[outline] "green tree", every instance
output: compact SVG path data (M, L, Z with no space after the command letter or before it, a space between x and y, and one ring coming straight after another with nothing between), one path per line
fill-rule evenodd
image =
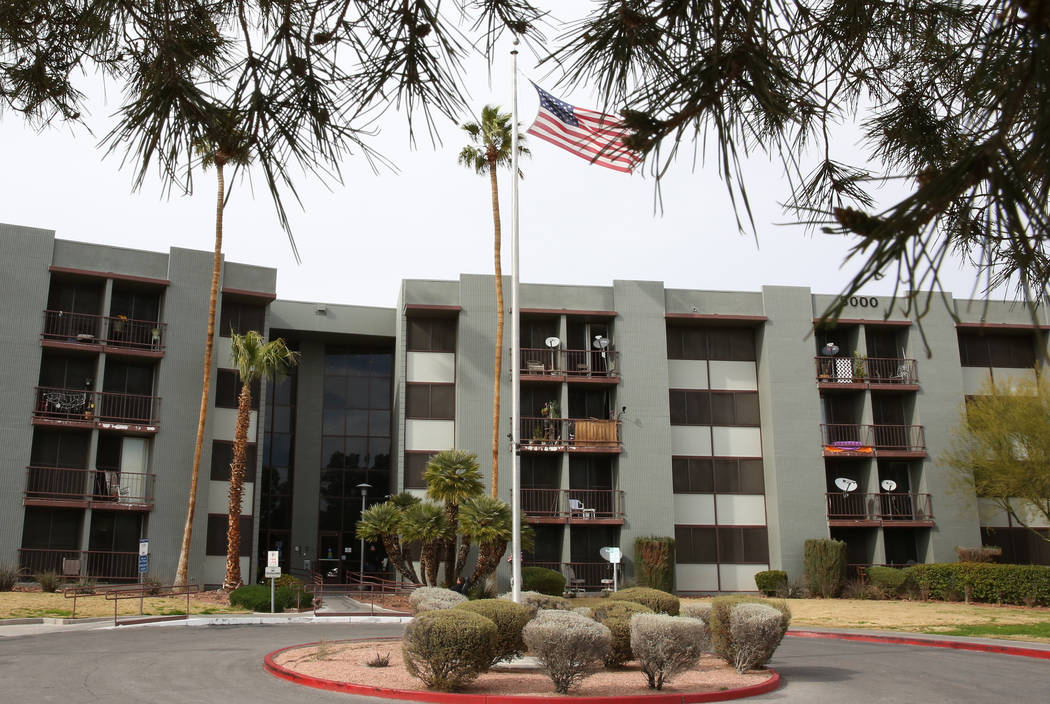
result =
M479 551L477 563L473 573L466 583L467 590L483 582L488 576L494 573L512 538L512 528L513 524L511 507L505 502L489 496L479 495L464 502L461 506L458 530L462 536L478 546ZM522 549L529 552L533 546L533 532L522 515Z
M406 542L402 537L404 512L420 500L398 503L393 498L386 502L369 507L362 515L356 529L357 538L382 543L390 563L403 578L413 583L420 582L414 568L405 551Z
M943 455L942 461L954 471L967 491L990 500L1018 524L1029 528L1042 539L1050 542L1050 535L1033 527L1050 523L1050 383L1041 377L1037 381L1023 380L987 381L980 394L968 398L953 436L952 448Z
M449 523L443 507L439 504L427 501L412 505L404 511L401 527L402 533L407 541L419 541L421 553L421 572L427 586L438 586L439 552L452 528Z
M460 450L447 450L438 453L431 458L424 469L423 478L427 485L427 498L443 502L448 530L443 542L443 550L445 557L445 568L444 579L446 586L455 583L465 565L471 543L467 536L460 536L457 549L457 532L459 507L463 501L481 494L484 488L476 454Z
M504 319L504 300L501 261L501 226L497 174L497 168L511 166L513 154L511 114L500 112L498 106L488 105L482 108L480 121L461 124L461 128L470 138L471 144L462 148L457 162L481 175L488 175L489 179L494 232L494 268L497 320L494 360L492 429L491 443L492 463L492 477L491 494L493 498L498 496L499 423L500 417ZM519 135L518 146L518 156L528 155L529 151Z
M242 585L240 569L240 521L244 479L247 438L252 404L251 386L262 379L283 375L289 367L296 364L299 354L289 349L281 338L266 342L258 332L249 331L244 334L234 334L231 339L232 349L231 361L238 371L242 386L239 394L233 454L230 470L227 541L227 564L223 588L229 592Z

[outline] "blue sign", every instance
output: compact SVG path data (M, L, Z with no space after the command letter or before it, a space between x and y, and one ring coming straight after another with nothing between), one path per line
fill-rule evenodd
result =
M148 555L140 555L138 565L138 574L145 574L148 570Z

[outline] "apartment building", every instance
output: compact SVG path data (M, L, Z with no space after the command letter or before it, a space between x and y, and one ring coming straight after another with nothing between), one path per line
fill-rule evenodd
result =
M659 282L615 281L609 286L521 285L521 501L537 540L526 562L553 567L594 588L611 575L599 548L619 545L626 556L624 576L631 578L634 538L651 535L676 537L676 588L682 592L753 591L753 573L774 567L799 575L804 539L830 536L846 540L852 565L952 561L956 545L1001 544L1006 559L1049 563L1044 543L958 489L940 460L967 395L979 393L986 377L1031 376L1045 350L1047 325L1034 326L1022 305L949 300L917 321L890 298L853 297L835 326L821 326L819 316L835 298L797 287L765 287L756 293L669 289ZM151 574L173 575L182 534L195 434L212 253L172 248L167 254L61 241L48 231L0 224L4 280L20 294L3 299L5 366L0 413L0 511L0 561L115 581L137 578L139 540L149 540ZM255 329L300 351L301 363L284 379L264 383L255 395L242 526L244 574L254 574L267 550L279 550L284 569L316 571L336 580L360 568L379 569L382 546L361 546L353 532L362 508L400 490L423 492L422 470L432 453L456 446L489 457L496 312L493 277L463 274L458 281L403 280L395 309L275 299L276 270L227 262L223 266L219 327L190 571L195 582L219 583L224 569L227 492L239 379L230 362L229 332ZM509 323L500 436L510 436ZM508 440L501 451L499 494L508 499L512 456Z

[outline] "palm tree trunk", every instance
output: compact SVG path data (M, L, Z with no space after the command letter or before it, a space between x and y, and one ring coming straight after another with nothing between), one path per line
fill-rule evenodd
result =
M445 570L444 579L446 588L455 584L461 570L458 566L457 539L458 513L458 505L446 501L445 514L451 528L451 532L443 542L443 550L445 561Z
M391 565L405 578L414 583L419 583L420 581L410 561L406 560L400 542L396 537L383 535L383 541L384 547Z
M230 592L242 585L240 566L240 523L246 455L247 434L250 421L251 403L251 395L250 384L244 382L239 396L237 417L230 478L228 516L226 573L223 589Z
M189 556L196 503L200 465L208 407L218 289L221 269L224 198L224 181L223 166L226 159L217 155L215 161L217 177L217 201L213 268L210 292L208 321L205 344L201 398L186 518L176 575L173 583L178 586L187 585Z
M504 304L501 262L501 229L496 164L491 158L489 164L494 231L494 262L497 320L497 325L495 346L492 439L492 476L491 497L498 498L499 458L499 438L503 341L504 321Z
M440 541L432 541L423 544L421 555L421 568L424 574L427 586L438 586L437 581L438 565L437 556L438 546Z
M467 586L467 590L471 589L477 584L483 582L486 577L495 571L501 558L506 551L507 541L500 541L495 543L484 543L479 546L479 558L473 574Z
M462 573L465 567L469 551L472 544L471 539L465 535L460 535L460 544L456 554L455 567L455 576L458 578Z

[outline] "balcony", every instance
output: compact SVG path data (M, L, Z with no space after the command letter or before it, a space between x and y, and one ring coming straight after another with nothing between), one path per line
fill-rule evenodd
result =
M618 350L573 350L538 348L521 348L521 374L523 380L618 383L620 378Z
M816 376L820 388L824 390L841 390L869 388L903 390L918 390L917 362L913 359L899 358L876 358L856 359L852 357L831 357L819 356L815 358Z
M885 526L908 527L933 527L932 499L930 494L896 493L858 493L830 492L826 494L827 516L830 527L872 527Z
M622 525L624 521L624 492L619 490L575 489L564 490L554 489L522 488L521 493L522 510L527 516L529 522L537 524L609 524Z
M156 432L161 399L155 396L46 387L36 387L33 424L89 428L93 427L151 434Z
M842 424L821 424L821 431L824 457L885 457L920 458L926 456L926 448L923 425L880 425Z
M117 355L158 358L163 356L166 324L153 321L136 320L120 316L103 316L62 311L45 310L41 337L44 346L65 349L101 349L107 353Z
M64 506L110 510L150 511L153 507L153 494L155 475L151 474L114 471L31 466L27 469L24 505L45 506Z
M620 453L622 448L620 421L612 420L530 417L521 419L521 447L522 451L541 452L563 452Z
M19 567L30 574L53 571L64 577L76 579L81 577L108 581L133 581L138 579L138 552L92 551L53 549L37 549L19 548Z
M543 567L560 573L566 576L566 590L583 589L589 591L598 591L607 588L611 590L613 575L613 564L606 562L571 562L567 563L557 562L527 561L522 564L529 566Z

